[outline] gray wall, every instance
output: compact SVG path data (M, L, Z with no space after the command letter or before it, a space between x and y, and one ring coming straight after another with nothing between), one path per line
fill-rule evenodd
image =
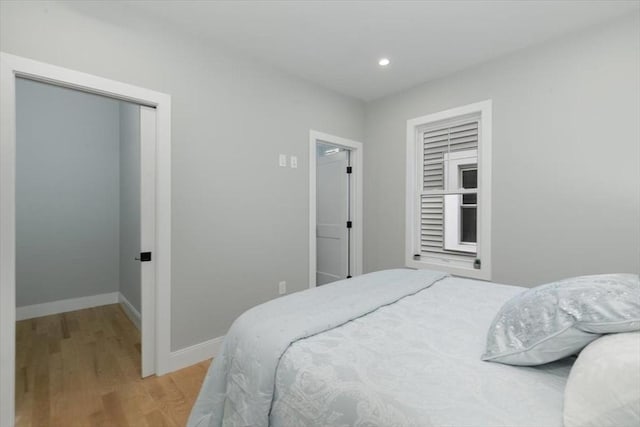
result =
M567 276L605 272L640 272L640 26L638 18L626 18L588 31L519 52L509 56L368 104L366 112L365 187L365 270L370 271L404 265L406 119L412 118L486 99L493 99L493 280L512 284L533 285Z
M362 141L364 125L364 108L362 103L316 86L176 31L161 22L147 21L122 11L113 2L77 2L63 5L49 2L0 2L0 50L171 94L172 98L172 316L171 348L175 350L224 334L234 318L247 308L277 296L278 281L286 279L289 292L305 289L308 285L308 150L309 128ZM298 169L278 168L278 153L298 155Z
M133 306L140 314L141 310L141 277L140 262L134 259L139 256L140 248L140 106L121 101L119 110L120 128L120 179L119 184L120 196L119 211L120 219L119 274L120 292Z
M628 20L513 55L367 105L366 127L363 104L292 77L257 62L176 31L161 22L154 22L120 11L117 4L2 2L0 6L0 50L172 94L173 187L172 346L173 351L225 333L232 320L245 309L277 296L277 281L287 280L290 292L306 288L308 275L308 132L310 128L365 142L365 270L403 266L405 125L406 119L484 99L494 99L494 280L530 285L563 276L602 271L638 271L639 147L638 22ZM299 159L299 169L277 167L278 153L295 154Z
M17 307L79 297L118 291L119 198L119 102L114 100L18 78L17 85L16 249Z

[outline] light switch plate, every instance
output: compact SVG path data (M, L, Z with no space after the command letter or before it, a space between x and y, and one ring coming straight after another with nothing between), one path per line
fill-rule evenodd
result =
M282 167L287 167L287 158L286 154L280 154L279 157L279 166Z
M292 156L294 155L290 156L290 164L291 168L297 168L298 164L297 163L297 156Z

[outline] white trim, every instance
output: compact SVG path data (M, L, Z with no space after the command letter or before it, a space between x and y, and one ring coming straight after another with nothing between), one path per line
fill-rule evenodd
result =
M215 357L219 351L225 336L220 336L185 348L175 351L170 354L169 361L170 370L175 371L211 358Z
M406 190L405 235L405 266L413 268L431 268L446 271L452 274L483 280L491 280L492 271L491 250L491 190L492 176L491 166L492 154L491 150L492 142L492 100L483 101L447 110L412 119L407 121L406 158ZM418 171L421 166L417 151L417 139L420 132L427 125L437 122L463 116L474 115L480 113L479 128L478 167L479 171L478 182L478 223L480 224L477 245L478 255L482 263L481 269L468 268L443 261L431 260L413 260L415 242L419 225L415 196L419 186Z
M153 256L156 248L155 224L156 198L156 131L157 127L156 112L152 107L139 106L139 140L140 166L139 173L140 197L139 201L140 229L140 252L152 251L152 262L144 262L140 264L140 284L141 300L140 304L142 313L154 313L156 302L156 275ZM155 344L156 331L155 318L144 316L141 323L141 373L143 378L152 375L156 370Z
M34 318L84 309L105 305L114 304L118 302L118 292L107 293L89 296L66 299L19 307L16 308L16 321L24 320Z
M351 257L353 261L351 266L352 276L361 275L363 271L363 143L320 132L310 129L309 161L309 288L316 287L316 176L316 155L318 142L324 142L351 150L351 162L353 169L351 185L351 190L352 199L351 203L352 211L352 250Z
M0 426L7 427L14 425L15 371L15 323L16 319L15 278L15 116L15 82L13 70L5 61L5 56L1 54L0 59Z
M153 253L156 277L156 311L142 316L152 316L156 324L156 374L160 375L169 372L171 309L170 303L171 287L171 96L162 93L72 70L9 54L0 51L0 295L0 383L0 426L14 425L15 345L15 157L16 142L15 77L22 77L141 104L156 108L157 119L156 234L156 247Z
M138 330L141 330L141 314L121 292L117 292L117 302L122 306L123 310L127 316L132 322Z

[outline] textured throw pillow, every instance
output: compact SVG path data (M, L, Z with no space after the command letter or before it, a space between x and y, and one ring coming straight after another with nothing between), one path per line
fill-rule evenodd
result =
M637 274L609 274L577 277L535 287L517 295L506 303L498 313L489 330L487 338L487 348L483 360L515 365L537 365L551 362L575 354L603 333L627 332L640 330L640 280Z
M564 399L564 427L640 427L640 332L606 335L589 344L580 354L572 368L566 385Z

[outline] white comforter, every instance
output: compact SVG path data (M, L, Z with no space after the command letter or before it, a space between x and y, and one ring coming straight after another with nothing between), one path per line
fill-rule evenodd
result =
M430 426L479 427L503 426L508 427L562 427L563 390L573 360L535 367L516 367L481 361L487 330L493 318L503 303L523 288L449 277L420 292L332 330L294 342L282 357L277 371L275 397L269 423L274 427L327 426Z
M300 339L328 331L420 291L445 278L447 274L431 271L418 271L401 269L377 272L338 282L270 301L247 311L235 321L225 338L221 351L215 359L206 377L188 423L188 427L240 426L267 427L274 396L276 372L280 359L290 345ZM305 424L296 423L301 427Z

